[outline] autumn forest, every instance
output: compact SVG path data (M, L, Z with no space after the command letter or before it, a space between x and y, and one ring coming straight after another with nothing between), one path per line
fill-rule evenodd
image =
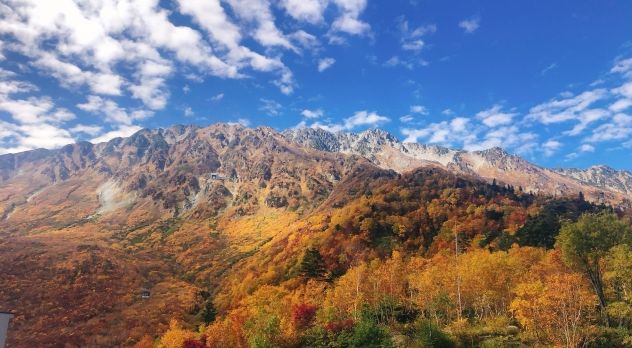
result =
M360 156L321 151L294 144L272 129L219 124L205 128L176 126L165 130L143 130L133 136L96 145L81 143L55 150L0 156L1 231L0 238L0 306L14 312L7 341L8 347L132 347L143 348L338 347L632 347L632 213L623 205L570 189L562 195L494 179L447 170L432 164L401 172L382 168Z
M331 210L314 212L299 229L267 254L250 263L223 288L216 291L199 306L195 320L187 322L172 320L168 330L156 338L145 336L135 347L516 347L520 346L611 347L632 346L632 238L629 216L604 205L598 206L585 201L582 195L566 198L535 196L518 188L495 183L478 183L436 170L420 170L408 175L377 178L367 185L358 185L348 192L352 199L334 202Z

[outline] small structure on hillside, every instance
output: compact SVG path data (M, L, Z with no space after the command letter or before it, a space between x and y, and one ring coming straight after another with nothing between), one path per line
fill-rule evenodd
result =
M210 173L210 179L213 180L225 180L229 179L228 177L224 176L219 173L213 172L215 173Z
M9 312L4 312L0 311L0 348L4 348L7 336L8 328L10 319L14 317L14 314Z

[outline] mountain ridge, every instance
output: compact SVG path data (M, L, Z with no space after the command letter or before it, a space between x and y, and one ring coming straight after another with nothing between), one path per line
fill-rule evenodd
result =
M402 142L388 132L378 128L371 128L359 133L347 132L332 132L319 128L291 128L279 132L269 127L263 126L252 128L221 123L204 127L192 125L175 125L165 128L143 129L126 138L115 138L103 143L80 142L52 150L39 149L13 154L0 155L0 183L5 182L20 169L28 168L28 164L52 157L53 161L44 168L39 168L37 175L47 177L53 182L67 179L70 174L90 165L96 165L100 158L111 156L118 157L122 169L133 163L152 162L157 169L164 167L169 148L186 140L201 131L213 127L234 128L236 132L247 129L268 134L278 134L288 141L309 148L326 152L361 156L380 167L401 173L421 167L439 167L458 173L478 176L489 181L494 179L536 193L545 193L553 195L574 195L582 192L592 201L628 205L632 195L632 172L597 164L585 169L573 168L548 168L532 163L517 155L511 154L499 147L476 151L459 150L437 145ZM101 162L101 171L122 171ZM134 145L136 153L122 153L119 149Z
M543 167L532 163L517 155L511 154L499 147L475 151L458 150L436 145L401 142L389 133L379 129L370 129L360 133L337 132L333 133L322 129L296 128L283 131L282 134L292 141L307 146L326 151L356 154L363 156L382 168L392 169L398 172L405 172L421 166L437 166L459 173L475 175L488 180L498 179L503 182L529 191L546 193L554 195L572 195L581 192L594 201L628 205L632 192L632 172L613 169L603 165L595 165L586 169L567 168L561 169Z

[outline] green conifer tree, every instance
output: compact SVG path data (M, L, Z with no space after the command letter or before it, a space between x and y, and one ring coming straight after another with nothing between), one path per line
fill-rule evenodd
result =
M322 279L326 276L327 270L322 256L317 248L310 247L306 251L301 262L300 267L300 272L301 276L308 278L317 279Z

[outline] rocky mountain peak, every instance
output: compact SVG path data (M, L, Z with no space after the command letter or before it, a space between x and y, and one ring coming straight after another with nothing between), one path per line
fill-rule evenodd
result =
M371 128L362 132L357 135L358 139L366 140L369 141L373 141L377 143L383 144L392 143L397 143L400 141L394 136L388 132L378 128Z
M282 134L288 140L299 144L319 150L329 152L340 152L340 142L337 136L333 133L320 128L314 128L302 127L300 128L294 128L283 131Z
M477 153L487 158L502 158L507 157L512 155L510 154L502 148L497 146L484 150L476 151L474 152Z

